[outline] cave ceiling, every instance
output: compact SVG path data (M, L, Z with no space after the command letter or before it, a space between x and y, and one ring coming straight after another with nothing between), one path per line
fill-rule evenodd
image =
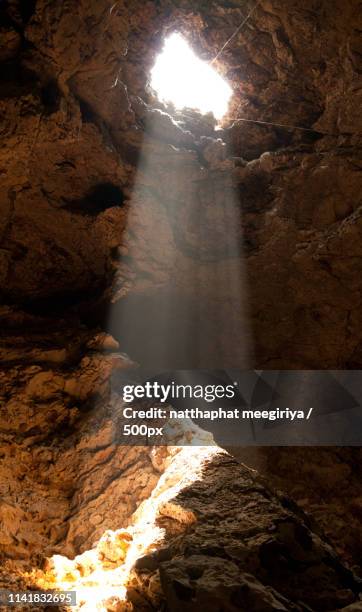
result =
M149 86L150 70L168 32L180 31L202 59L212 60L252 8L252 3L238 1L198 2L177 1L141 2L23 2L12 0L0 6L2 41L0 49L2 84L0 110L2 119L0 164L1 182L1 229L0 274L5 318L18 309L36 313L75 313L82 318L94 312L94 321L99 322L110 301L116 303L128 294L146 295L150 286L159 287L173 281L174 268L164 258L171 240L180 262L179 284L187 284L188 262L195 254L192 214L194 192L202 203L210 200L210 183L216 203L207 242L202 247L208 260L208 248L223 261L223 239L217 234L218 206L229 187L239 194L239 230L243 240L256 364L268 367L348 367L362 364L361 313L361 164L360 160L361 130L361 14L357 0L343 2L316 0L286 2L261 0L244 27L216 61L215 66L233 87L234 95L228 116L216 132L212 121L193 112L179 112L158 102ZM158 234L151 244L141 218L134 220L131 253L125 240L135 186L138 180L140 159L143 151L151 151L153 184L141 184L142 207L158 217ZM174 225L161 211L165 190L178 202ZM187 198L176 190L181 172L192 182ZM282 126L299 126L305 131Z

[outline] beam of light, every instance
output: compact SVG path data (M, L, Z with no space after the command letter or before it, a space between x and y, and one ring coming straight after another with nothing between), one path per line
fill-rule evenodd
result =
M215 130L213 138L192 136L192 127L178 122L165 112L150 107L145 118L143 142L132 192L129 196L127 226L122 237L122 248L118 267L116 289L110 310L108 331L119 341L123 351L142 367L165 371L187 369L246 369L250 366L252 349L250 317L248 310L248 285L244 263L241 207L235 183L235 166L226 157L226 147ZM177 106L195 106L204 111L211 110L220 117L226 110L232 91L228 84L207 64L198 59L180 34L173 34L166 41L164 50L153 69L151 82L160 97L171 98Z
M180 34L175 33L166 39L163 51L158 57L151 74L151 86L157 93L160 100L167 102L172 102L177 109L187 108L193 108L205 113L212 112L216 119L220 119L226 114L232 93L231 87L209 64L199 59Z
M165 371L187 369L249 369L252 351L251 328L248 307L248 286L243 255L240 202L235 189L232 168L227 164L216 171L202 167L196 152L176 148L158 140L160 116L150 113L133 192L130 200L127 227L122 240L128 255L119 262L123 284L111 307L108 330L117 339L125 352L142 367ZM128 296L123 293L124 277L129 278L130 290Z

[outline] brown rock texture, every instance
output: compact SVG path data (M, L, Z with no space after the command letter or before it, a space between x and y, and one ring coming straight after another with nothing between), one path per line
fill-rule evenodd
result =
M339 553L360 576L361 572L362 546L360 531L361 517L362 482L361 473L361 448L326 448L287 448L229 449L238 459L257 470L265 478L269 485L286 492L308 514L314 529L322 530L324 535Z
M42 569L45 557L67 556L76 581L93 573L95 553L107 572L131 557L137 522L137 507L158 496L170 459L168 449L118 446L117 439L121 406L110 381L117 372L134 368L134 361L159 367L362 368L361 249L361 8L359 0L261 0L248 21L214 64L235 89L230 111L220 126L191 108L180 112L159 102L149 87L149 74L166 34L178 29L203 59L211 61L255 5L239 0L88 1L4 0L0 4L0 295L0 520L0 587L33 587L48 579ZM267 479L267 484L222 452L204 461L202 476L162 506L157 503L153 526L162 530L129 578L127 602L109 602L108 609L155 609L166 602L169 610L295 610L359 610L357 581L324 539L326 533L343 560L358 569L361 546L355 533L360 527L361 505L359 449L272 450L257 466ZM316 521L311 525L301 511L271 491L268 483L287 489ZM340 487L334 469L338 458L337 474L350 486ZM333 490L320 478L333 478ZM80 569L73 566L75 556L81 556Z
M237 289L225 305L226 288L243 271L240 281L252 329L250 362L260 367L324 368L357 367L361 366L360 273L360 232L361 70L359 38L361 19L358 1L294 1L286 8L283 2L262 0L239 35L234 38L215 64L235 89L232 106L221 130L193 113L176 113L158 102L148 87L149 71L162 44L162 36L173 30L181 31L203 58L212 59L243 19L251 4L221 1L195 4L186 0L151 2L48 3L42 0L28 4L16 0L1 3L3 40L1 115L1 288L5 303L60 311L70 306L81 310L83 318L93 312L98 321L110 299L121 308L127 296L137 304L149 300L148 309L154 305L153 291L162 291L168 300L184 299L185 309L198 309L197 321L209 320L200 336L212 335L224 365L238 365L243 359L231 339L239 328L240 343L247 334L237 318L228 330L225 322L238 305ZM242 269L230 252L230 223L240 246L243 233ZM133 337L126 339L127 347L146 359ZM311 131L290 129L280 126L302 126ZM221 221L227 205L231 219ZM145 170L142 159L156 166ZM211 352L206 347L198 362ZM165 204L173 209L165 215ZM170 286L177 295L169 297ZM276 126L248 121L270 122Z
M163 609L164 605L171 611L206 609L211 611L226 610L292 610L303 612L310 610L340 610L358 600L359 583L355 576L342 565L331 547L310 530L307 519L287 497L275 494L262 483L254 471L237 463L231 456L214 446L190 448L174 448L163 473L149 498L142 503L132 517L129 527L113 531L107 531L93 549L71 560L58 556L53 557L40 584L56 584L78 591L80 608L90 609L89 604L104 609L147 611ZM103 587L98 591L86 591L95 586Z
M349 597L347 583L332 560L331 551L316 536L311 534L302 518L293 513L286 498L279 499L258 482L250 469L239 465L229 456L218 453L202 463L201 479L180 491L171 504L161 505L157 521L165 531L165 546L138 562L136 566L137 584L153 586L154 573L158 569L162 588L171 610L202 609L219 610L221 606L228 610L307 610L309 606L315 610L333 609L347 605ZM226 497L228 501L227 508L222 503ZM327 584L333 584L332 593ZM219 535L215 539L215 527Z
M58 550L58 544L69 556L87 548L102 535L107 528L116 526L132 514L140 501L149 495L158 479L159 471L155 468L151 448L123 447L117 443L117 409L111 397L111 373L117 370L132 367L132 363L119 353L91 352L70 368L68 363L53 364L48 361L48 351L39 345L46 340L38 335L30 359L32 364L10 365L3 375L1 421L1 530L0 551L5 557L27 561L40 558ZM53 349L52 353L80 349L83 341L94 345L94 340L85 334L76 348L73 334L67 349ZM36 366L33 361L35 353L38 357Z
M119 351L115 340L101 332L91 333L86 328L62 329L59 323L52 337L42 331L54 325L52 320L19 317L14 336L3 338L0 353L3 357L1 428L1 494L0 585L4 588L76 588L82 603L82 589L91 587L94 598L100 588L115 590L100 609L153 610L166 601L170 610L195 609L199 606L217 610L222 601L231 610L336 610L358 600L359 583L350 568L358 569L360 546L358 539L359 477L358 454L351 449L257 450L259 463L246 451L244 461L259 468L265 479L214 446L177 448L120 446L118 438L122 419L122 400L112 389L111 378L120 371L131 371L135 365ZM284 495L272 492L274 486L287 489L299 503L299 508ZM346 564L325 540L325 533ZM26 341L19 333L26 322ZM311 522L301 508L314 518Z

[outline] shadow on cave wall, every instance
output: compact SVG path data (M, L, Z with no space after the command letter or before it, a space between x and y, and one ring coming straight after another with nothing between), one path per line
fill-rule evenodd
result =
M120 187L111 183L106 182L95 185L83 198L73 200L67 200L63 198L63 203L62 207L76 214L90 216L96 216L109 208L116 206L122 206L124 203L124 198L123 193Z
M206 609L217 612L229 603L232 609L257 610L269 608L270 600L264 599L263 590L277 599L282 608L291 609L336 610L357 599L360 586L358 579L334 554L322 535L321 540L313 534L309 520L293 501L281 494L277 495L245 466L239 465L230 456L216 455L203 466L198 480L180 491L170 502L160 507L156 524L164 533L162 547L138 559L136 563L137 587L128 587L128 599L138 602L140 592L147 602L149 594L148 587L154 573L159 573L164 598L178 609ZM213 539L208 538L212 530ZM221 536L215 538L215 531Z

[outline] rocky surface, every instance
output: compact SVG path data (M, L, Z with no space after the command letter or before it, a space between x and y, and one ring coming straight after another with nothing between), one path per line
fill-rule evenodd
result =
M159 478L159 468L150 448L125 447L118 444L119 401L117 408L111 398L111 374L134 366L125 356L115 352L105 352L104 346L112 348L112 339L101 334L92 337L86 332L70 335L69 344L65 347L65 329L61 337L63 346L55 348L56 338L34 333L32 348L27 342L28 355L23 354L23 363L8 363L1 376L1 404L0 419L1 441L1 521L0 554L4 558L36 562L51 552L66 551L69 556L87 548L102 535L107 528L114 527L132 514L140 502L149 495ZM68 350L74 353L85 349L85 344L94 348L72 365L64 356ZM53 341L52 351L45 345ZM7 356L12 359L13 355L8 351ZM17 339L12 337L14 347Z
M348 605L354 588L347 573L340 567L330 548L309 530L305 517L297 514L290 501L284 497L279 498L259 482L251 470L238 464L229 456L219 453L203 462L201 479L183 488L170 504L161 505L156 522L165 530L164 547L136 563L136 594L140 584L149 586L148 595L152 598L155 579L155 572L159 571L161 586L171 610L200 609L218 610L222 607L228 610L334 610ZM222 503L226 497L228 501L226 508Z
M361 58L359 36L361 15L358 0L305 2L293 0L286 11L283 2L262 0L239 35L234 38L215 64L235 90L230 115L217 133L213 122L191 113L180 114L159 104L148 87L149 71L162 44L162 36L175 28L182 32L202 57L212 60L252 5L221 1L196 4L188 1L130 2L48 3L44 0L30 3L10 0L1 4L2 43L1 68L3 79L1 102L2 132L0 167L2 182L0 271L3 301L30 309L60 311L70 307L105 324L103 317L110 300L122 310L126 297L156 310L151 290L161 291L173 303L184 299L184 309L194 312L197 322L208 319L200 338L212 333L222 366L246 362L263 367L324 368L361 366L360 274L361 190L360 145ZM229 330L225 322L240 306L240 292L253 329L251 339L239 319ZM239 336L250 345L245 357L230 339L239 326ZM128 351L147 361L136 338L126 338ZM227 305L225 284L238 286ZM203 364L211 348L206 346L198 361ZM248 122L252 120L279 123L279 127ZM238 250L234 252L226 235L232 234ZM288 129L280 125L305 127L312 131ZM139 305L138 323L146 313ZM173 214L165 214L165 199ZM217 362L217 351L210 361Z
M276 495L263 483L254 471L241 465L220 449L209 447L170 449L160 477L150 496L139 507L126 526L115 530L107 530L94 546L72 560L58 554L47 560L43 571L33 571L26 576L38 587L78 590L78 609L89 610L143 611L164 609L165 602L169 611L202 609L215 610L293 610L301 612L331 610L358 610L359 582L349 569L343 566L334 552L310 527L307 517L284 495ZM227 509L223 503L226 494L228 499Z
M338 610L357 600L358 583L347 567L357 570L360 554L358 509L360 480L357 453L351 449L257 450L257 462L248 450L242 460L257 467L265 479L213 447L174 449L120 446L118 438L122 419L122 402L113 392L112 377L135 366L120 352L117 341L101 332L62 329L59 320L52 337L42 331L55 323L40 317L19 317L16 334L25 322L27 331L26 352L22 336L3 337L0 353L3 359L1 427L1 491L0 586L16 588L91 588L92 598L99 587L113 589L112 600L99 609L152 610L166 599L171 610L217 605L222 599L234 609ZM271 492L271 485L289 491L312 520L283 495ZM55 564L49 561L44 573L44 559L53 557ZM325 543L325 533L333 547Z
M179 29L202 57L211 61L254 5L234 0L193 3L189 0L60 2L7 0L0 3L0 139L0 288L1 294L0 505L0 586L33 586L39 578L31 573L47 555L85 555L106 532L100 548L118 550L111 531L125 528L138 505L154 491L166 463L148 447L126 449L117 445L118 404L111 395L110 375L133 365L121 351L141 362L176 367L343 368L358 368L362 366L361 285L361 13L359 0L294 0L287 5L279 0L261 0L247 24L215 63L236 91L228 117L217 129L212 118L163 106L148 87L149 71L168 31ZM166 558L151 556L151 567L138 567L131 593L146 606L166 597L172 610L200 608L221 597L229 601L229 609L356 610L353 579L345 573L333 552L304 525L296 510L289 510L261 484L251 486L252 474L223 456L208 465L203 480L182 494L161 518ZM260 468L272 482L291 491L351 565L359 563L360 543L354 533L359 528L360 502L358 450L275 451ZM337 455L343 488L335 477L330 489L319 477L333 474ZM178 507L195 514L196 524L183 524ZM230 498L230 511L219 514L225 500L225 490ZM122 561L127 548L121 537ZM207 552L201 543L212 540Z
M175 449L162 476L149 499L144 501L133 516L127 529L107 532L94 549L71 560L55 556L48 565L45 580L51 581L52 575L64 587L78 590L80 609L134 610L141 611L166 609L174 612L184 610L283 610L304 612L342 609L358 600L359 583L349 570L342 566L332 549L310 530L305 516L284 496L278 497L260 482L256 474L216 447ZM102 584L103 591L92 590L91 601L87 589Z
M360 535L362 491L361 464L361 449L336 448L326 447L324 448L286 448L230 449L231 452L243 462L257 470L269 484L288 493L308 515L312 522L313 528L323 532L335 549L356 572L361 575L362 544Z

